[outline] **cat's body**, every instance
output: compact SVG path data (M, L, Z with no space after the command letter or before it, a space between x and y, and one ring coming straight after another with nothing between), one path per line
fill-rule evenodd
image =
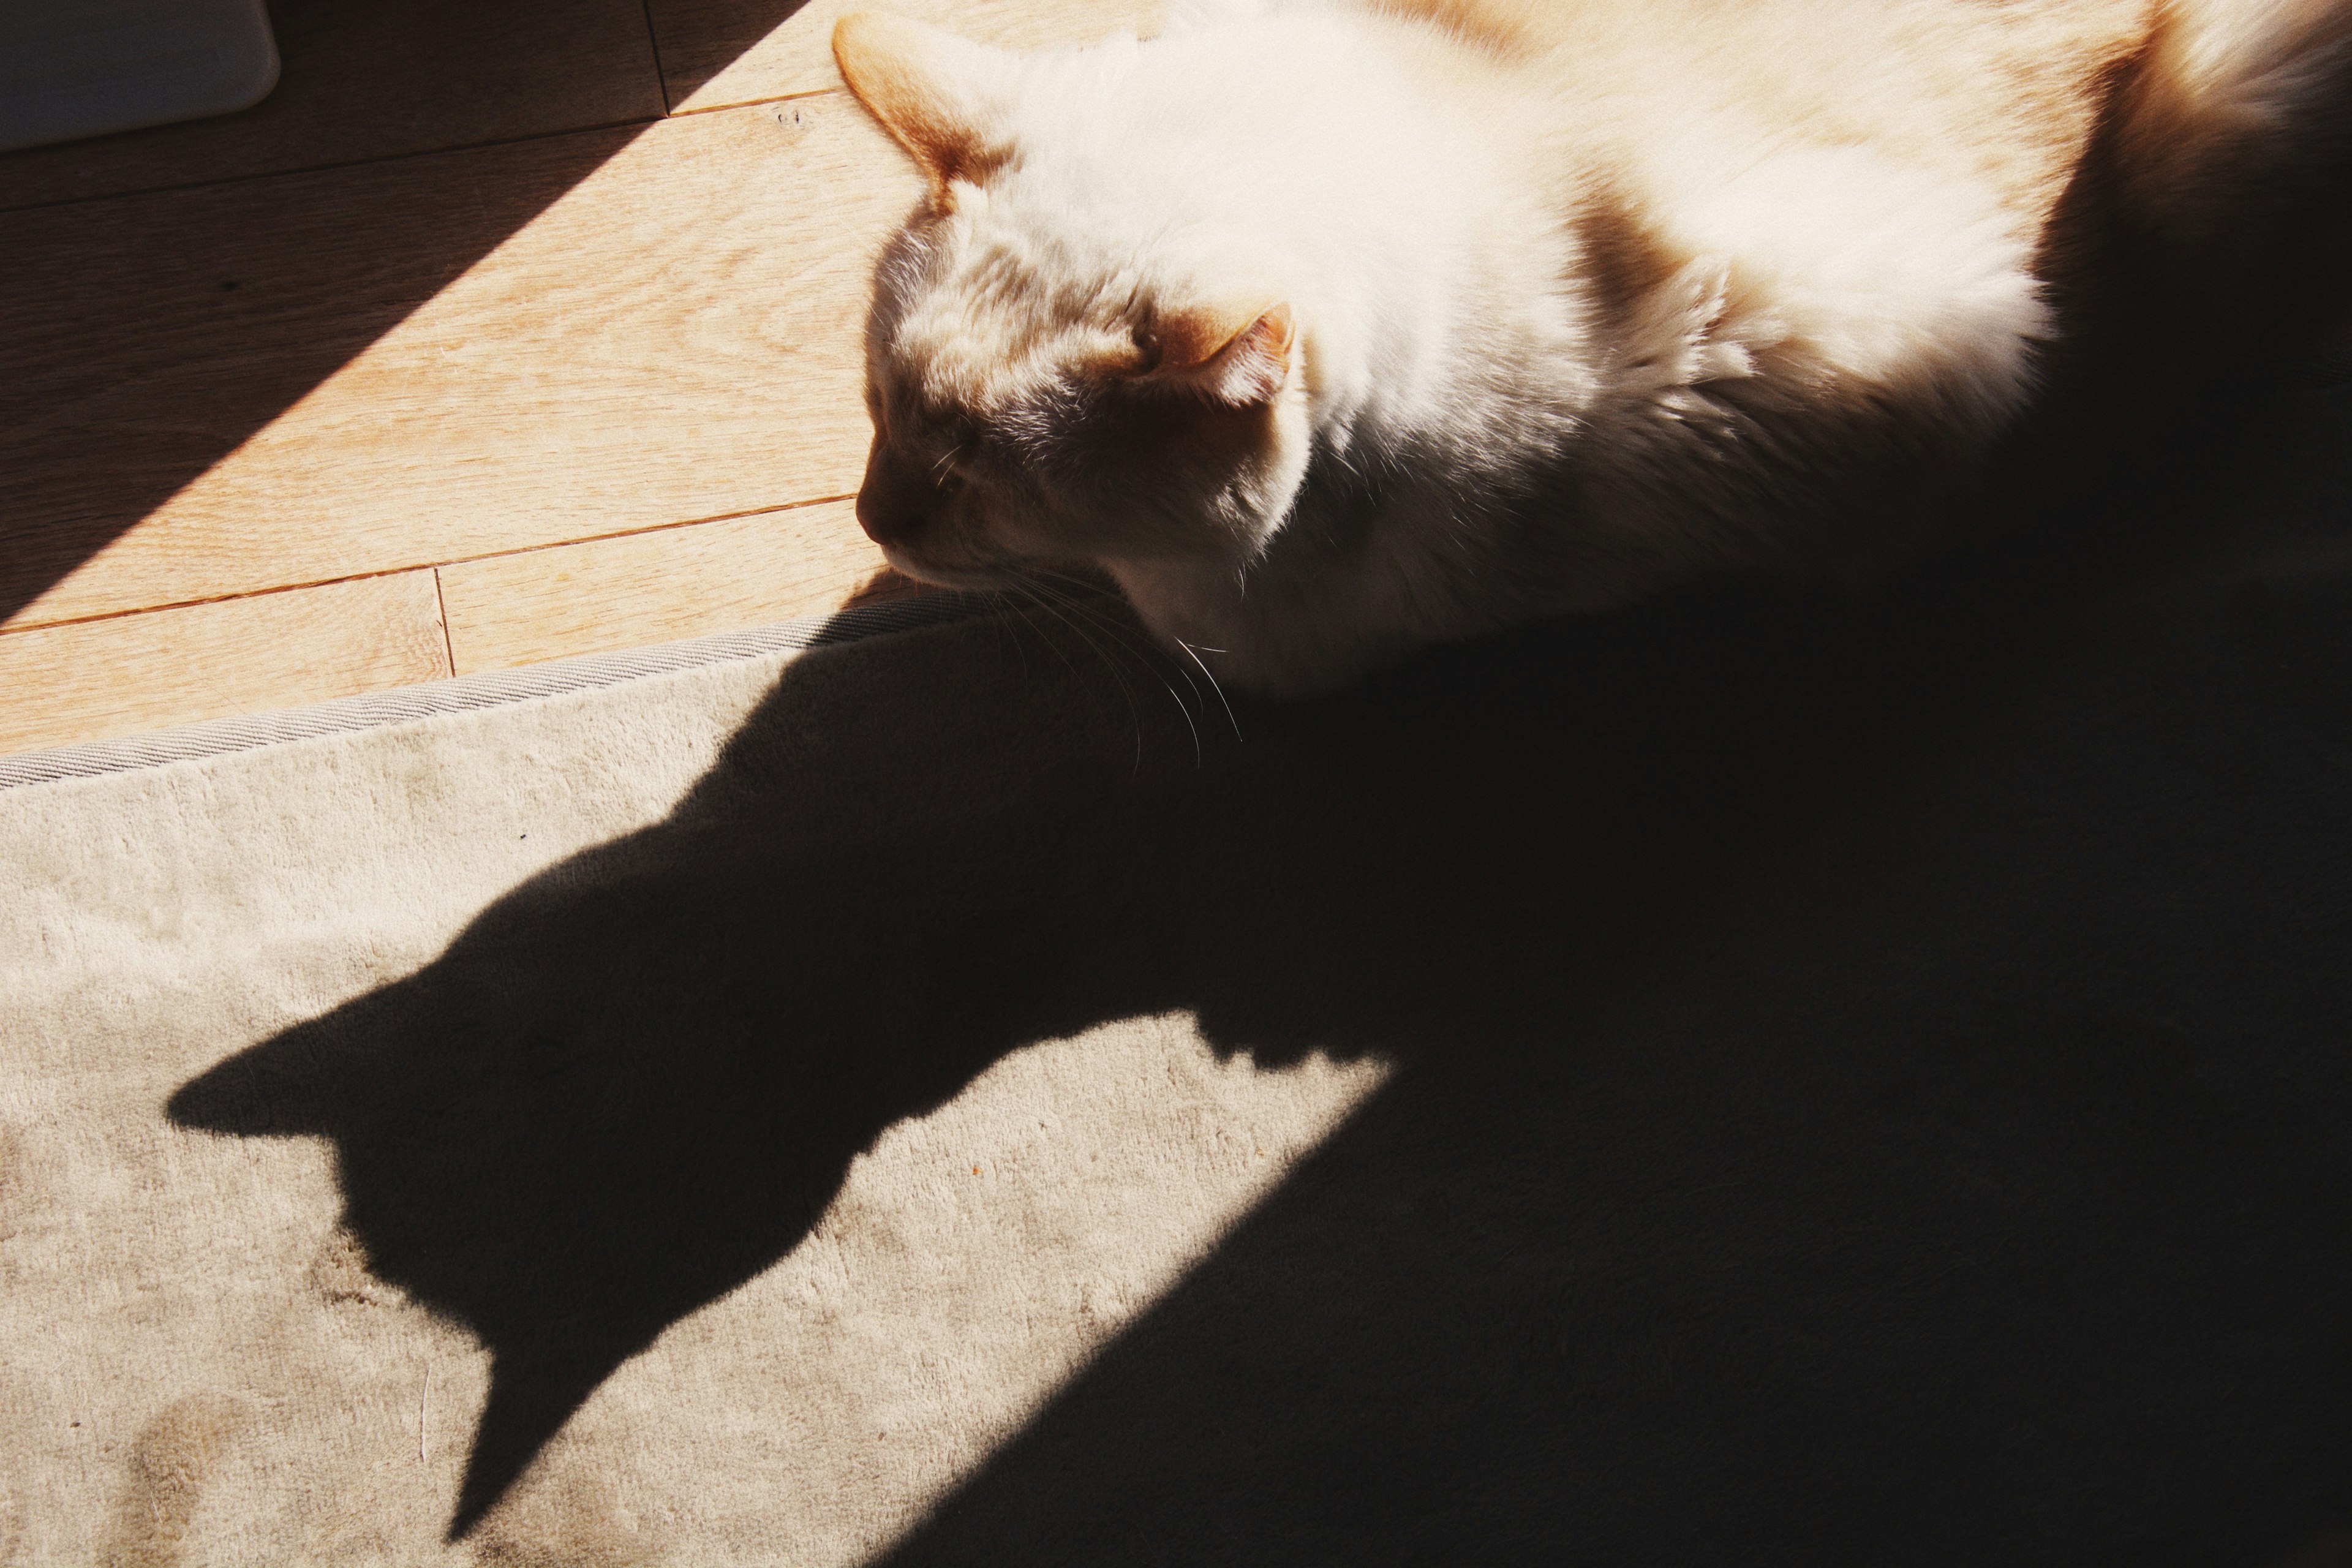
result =
M1161 38L1017 59L883 17L845 20L835 47L852 88L933 175L932 196L884 260L868 342L877 440L859 514L903 570L945 583L984 584L1038 562L1086 560L1115 576L1146 623L1243 685L1286 695L1328 689L1425 644L1625 601L1710 570L1832 571L1895 559L1938 533L1948 498L2033 395L2040 360L2063 333L2041 278L2056 212L2098 142L2122 218L2154 245L2188 244L2339 136L2352 4L2197 0L1428 0L1369 6L1306 0L1180 19Z

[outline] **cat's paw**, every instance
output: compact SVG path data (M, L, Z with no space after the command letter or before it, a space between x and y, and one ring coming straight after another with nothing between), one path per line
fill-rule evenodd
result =
M1719 257L1702 257L1685 267L1637 304L1625 330L1612 382L1621 395L1636 402L1646 402L1679 417L1696 416L1712 407L1696 389L1708 383L1747 377L1755 373L1756 359L1748 345L1725 330L1732 286L1731 264Z

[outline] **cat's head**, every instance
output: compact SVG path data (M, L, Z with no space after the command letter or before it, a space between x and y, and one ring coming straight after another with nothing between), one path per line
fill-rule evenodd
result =
M837 25L834 50L848 86L929 177L929 195L884 254L866 333L867 401L876 431L856 514L898 567L928 581L977 586L1032 561L1247 563L1278 527L1305 473L1308 445L1304 338L1295 304L1240 204L1220 199L1249 182L1246 169L1218 175L1221 150L1185 137L1184 83L1137 69L1144 47L1130 41L1026 60L903 19L863 13Z

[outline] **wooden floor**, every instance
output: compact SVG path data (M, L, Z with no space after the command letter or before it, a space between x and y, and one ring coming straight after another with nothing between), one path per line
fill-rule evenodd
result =
M849 510L868 432L858 393L858 340L873 255L919 189L902 158L840 89L826 47L840 0L278 0L282 82L257 109L218 120L0 156L0 753L827 612L871 587L882 564ZM1020 47L1150 27L1158 0L894 0L889 8Z

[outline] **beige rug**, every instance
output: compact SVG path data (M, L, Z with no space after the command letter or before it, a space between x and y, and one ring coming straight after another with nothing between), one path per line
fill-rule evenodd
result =
M2205 439L2050 528L1858 605L1726 590L1428 660L1349 700L1287 712L1220 699L1132 648L1102 606L971 616L807 650L756 639L503 689L0 769L0 1563L2272 1563L2352 1514L2352 396L2325 365L2207 411Z
M739 851L847 855L892 837L871 800L814 785L741 843L648 857L730 737L783 681L846 724L880 721L854 698L865 649L737 658L570 695L13 792L0 818L9 1048L5 1086L7 1489L0 1559L19 1563L498 1560L854 1563L870 1557L988 1455L1381 1082L1378 1063L1309 1056L1269 1070L1209 1046L1181 1011L1110 1020L1066 1037L1000 1038L988 1061L911 1016L907 1038L810 1037L840 1005L842 957L806 876L736 863ZM464 1548L442 1544L488 1406L501 1441L481 1502L527 1473ZM362 1166L425 1185L343 1226ZM907 955L859 980L885 1008L926 985ZM898 1058L889 1081L842 1083L881 1052ZM629 1211L684 1198L731 1220ZM676 1282L601 1278L604 1268L677 1269ZM804 1083L769 1057L831 1058ZM614 1220L651 1230L594 1256ZM743 1207L782 1209L728 1236ZM524 933L516 918L538 905L551 923ZM494 1322L487 1343L450 1307Z

